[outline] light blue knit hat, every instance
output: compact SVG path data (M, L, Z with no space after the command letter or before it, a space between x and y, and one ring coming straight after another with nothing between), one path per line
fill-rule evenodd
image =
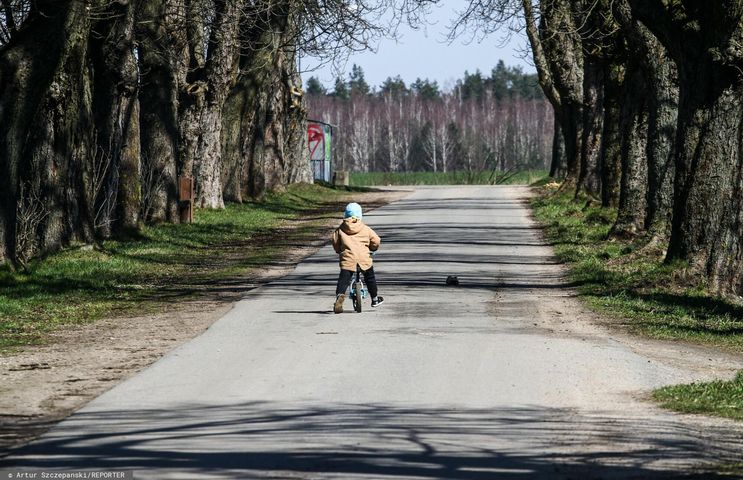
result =
M355 218L362 219L363 215L362 214L362 208L359 204L354 202L355 203L350 203L346 206L344 214L344 218L357 217Z

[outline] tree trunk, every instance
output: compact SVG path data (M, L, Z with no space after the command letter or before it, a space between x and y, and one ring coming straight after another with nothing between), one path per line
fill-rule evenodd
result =
M230 133L223 144L223 153L228 160L229 170L226 177L239 184L230 188L234 191L239 192L239 196L261 197L267 192L266 173L264 169L264 145L269 92L272 80L276 81L273 75L278 50L282 44L281 37L287 25L288 13L286 5L278 4L268 12L264 20L257 20L241 30L242 52L240 58L239 71L235 85L230 95L231 100L226 108L225 129Z
M621 133L620 129L621 117L621 112L620 108L624 77L624 65L614 64L609 67L605 85L604 116L600 158L602 203L603 207L613 207L618 205L620 192L621 166Z
M249 167L248 190L251 196L260 197L269 191L280 189L290 182L312 180L306 150L306 115L296 65L295 52L286 48L293 44L293 18L290 6L276 9L274 23L278 27L267 45L270 62L267 70L261 72L261 65L253 64L252 71L261 77L262 87L258 95L255 121L251 142L252 147Z
M224 105L236 76L238 49L238 30L242 1L236 0L216 0L214 20L210 26L209 46L205 64L201 67L200 36L190 40L193 69L188 76L188 86L182 90L181 100L181 143L184 160L184 170L193 172L196 192L196 205L202 208L224 208L224 201L222 191L222 118Z
M179 158L178 131L178 97L180 70L179 59L185 46L182 30L177 19L181 8L178 3L167 0L139 0L137 7L137 39L139 58L140 86L139 94L140 104L140 116L142 216L144 220L158 222L179 222L177 177L182 168Z
M614 229L618 235L636 234L644 229L657 239L666 238L669 230L673 190L673 162L671 150L676 129L678 102L678 91L675 65L660 42L645 26L635 19L626 0L614 3L614 13L632 55L628 57L628 86L623 104L623 127L630 128L624 133L625 142L635 142L624 150L622 155L629 155L633 158L623 158L623 164L631 164L629 178L624 178L623 182L635 182L630 185L624 185L624 195L646 195L646 199L625 199L620 205L619 220ZM647 171L647 186L641 186L631 177L639 175L641 179ZM640 174L634 165L639 160L647 163ZM644 219L640 221L640 209L645 206ZM635 131L638 123L643 130L639 132Z
M97 156L93 159L94 167L93 183L88 186L91 197L89 201L94 207L94 223L98 236L109 237L114 230L129 230L138 228L140 207L140 165L139 111L137 95L138 85L138 73L133 50L133 28L134 24L133 5L112 3L105 6L104 19L96 23L94 30L102 39L98 41L91 41L91 60L95 74L93 102L97 137Z
M743 165L740 153L741 141L741 119L743 115L743 90L736 71L724 70L709 64L696 68L685 67L682 76L676 163L676 191L668 255L668 259L684 259L708 273L713 289L722 292L734 292L740 294L743 277L743 224L739 220L743 205Z
M306 101L303 95L301 85L301 77L296 67L296 60L293 54L286 60L284 100L288 106L285 148L285 153L288 157L288 169L287 180L288 184L301 183L312 183L313 179L309 155L308 142ZM371 152L375 151L373 144ZM373 134L372 138L377 138Z
M586 60L583 81L584 104L583 113L583 135L581 140L580 163L580 169L576 194L580 191L584 191L594 197L599 198L601 191L600 157L603 128L604 104L604 66L597 60Z
M579 103L567 102L562 105L559 112L555 112L560 119L564 140L566 163L567 168L565 178L563 182L563 188L569 190L576 187L580 173L581 161L580 163L583 134L583 106Z
M289 75L286 69L288 60L285 52L278 50L273 65L274 69L265 85L266 87L259 97L259 101L261 106L257 120L256 138L253 162L256 166L255 175L252 179L252 196L261 196L268 191L276 190L284 187L288 182L291 162L295 160L292 152L288 149L291 145L290 139L298 127L299 123L293 115L289 90L292 86Z
M252 130L255 124L256 113L255 108L258 91L262 86L262 70L254 71L253 63L269 62L266 43L271 29L268 23L257 21L253 25L244 21L239 31L240 53L235 81L224 104L222 122L221 150L222 162L222 188L225 201L241 203L249 194L247 184L250 154L252 146ZM246 7L245 14L250 15L251 10Z
M577 0L572 3L574 21L580 35L583 54L584 76L583 74L584 131L581 154L581 170L576 195L581 189L596 199L605 193L602 203L607 204L614 198L616 182L604 188L601 180L615 181L616 166L602 166L602 160L610 161L611 157L602 154L606 152L613 154L618 150L617 135L603 138L605 116L610 122L616 120L617 114L616 106L611 103L618 93L623 55L623 43L617 32L617 26L612 15L613 0ZM607 125L609 136L616 132L616 123ZM609 87L609 104L604 106L608 82L613 82Z
M556 179L564 176L566 171L565 142L561 126L556 114L555 113L553 120L554 128L553 132L552 155L549 173L549 176Z
M649 104L648 133L648 208L644 227L655 236L668 238L670 227L673 203L675 167L672 149L674 144L678 119L678 103L679 97L678 78L676 66L660 43L644 26L640 25L647 38L645 43L649 46L643 53L646 70L650 79L648 100Z
M246 143L249 137L250 127L254 119L254 112L252 108L255 97L255 92L252 86L252 82L244 75L240 75L227 100L224 107L222 122L222 162L223 166L222 173L223 196L225 201L242 203L245 195L245 183L247 160L247 149Z
M616 237L630 237L640 234L644 229L644 222L647 205L647 191L648 187L647 174L647 138L648 130L647 83L646 78L639 65L637 59L630 58L627 65L624 95L621 108L621 122L620 126L621 134L621 175L620 194L617 219L613 227L610 235Z
M0 158L2 162L2 229L4 233L4 255L13 263L22 265L36 253L55 249L73 240L89 241L92 237L92 220L84 192L85 177L89 173L85 162L90 158L91 134L91 88L87 60L88 33L90 26L87 7L81 2L38 1L24 27L0 53L0 122L4 127L0 141Z
M743 34L743 3L730 1L709 3L704 9L691 8L683 4L670 6L660 0L629 0L632 10L665 46L677 64L680 88L677 132L674 150L676 172L671 234L667 256L668 261L678 259L688 261L692 268L706 275L711 289L722 294L743 294L743 223L740 219L743 208L743 167L741 122L743 118L743 84L740 73L743 68L743 52L735 46Z
M541 15L538 28L531 0L522 0L525 17L527 34L532 46L533 57L537 68L540 85L555 111L555 118L560 124L563 135L566 161L566 173L562 188L573 188L577 183L580 171L581 144L583 136L583 55L580 36L575 25L570 2L566 0L546 0L541 3Z

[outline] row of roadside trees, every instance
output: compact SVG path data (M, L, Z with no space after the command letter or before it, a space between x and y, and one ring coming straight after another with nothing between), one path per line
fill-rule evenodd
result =
M328 92L316 78L310 78L307 83L309 116L339 126L334 145L337 167L360 171L442 171L461 170L472 171L544 168L549 164L553 124L551 108L544 97L534 74L525 74L521 69L507 67L501 60L487 77L478 71L473 74L465 73L449 91L443 91L435 81L418 79L409 86L399 77L389 78L376 89L369 86L360 67L354 66L347 81L337 79L333 90Z
M666 246L666 260L686 262L716 293L741 295L743 289L743 105L743 0L721 0L713 2L648 0L471 0L456 27L490 33L505 25L526 30L543 91L555 110L557 148L553 151L552 172L564 175L563 188L601 200L604 205L618 205L619 213L612 234L619 236L646 235L653 244Z
M298 160L304 146L304 105L294 62L298 54L332 57L340 49L362 49L382 28L371 21L392 10L397 21L414 19L420 9L441 0L359 0L352 2L248 0L3 0L0 10L0 261L21 265L34 255L77 241L92 242L151 221L177 221L177 177L194 177L197 205L212 208L304 178L306 163ZM553 108L555 124L550 172L565 176L564 187L619 208L613 235L644 235L667 248L667 259L685 261L720 294L743 292L743 0L696 1L634 0L470 0L453 28L491 33L506 24L524 29L530 41L541 88ZM318 96L319 101L334 103L336 123L349 125L347 153L362 169L453 168L485 162L489 165L543 158L545 142L519 142L535 131L548 131L547 114L528 98L516 109L487 89L478 101L460 91L427 101L432 82L420 81L413 94L391 91L363 96L365 112L353 111L354 100L343 106L339 97ZM410 155L414 143L419 155Z
M0 10L0 261L21 267L32 257L77 242L90 243L139 228L144 222L178 222L179 176L194 179L196 206L203 208L222 208L225 201L240 201L247 196L256 197L295 181L310 179L305 153L305 108L296 60L299 54L331 59L341 50L364 48L385 29L369 21L391 11L400 21L419 6L406 0L364 0L349 2L282 0L3 0Z

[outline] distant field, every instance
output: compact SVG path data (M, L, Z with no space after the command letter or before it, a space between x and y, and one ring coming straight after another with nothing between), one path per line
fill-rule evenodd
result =
M508 173L504 172L471 172L463 171L441 172L350 172L350 185L355 186L402 185L475 185L504 184L508 185L531 184L547 176L548 172L544 170L528 170Z

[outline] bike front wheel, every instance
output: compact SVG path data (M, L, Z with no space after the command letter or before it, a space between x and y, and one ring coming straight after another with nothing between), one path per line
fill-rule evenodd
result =
M362 287L361 283L354 283L353 288L353 307L356 312L361 313L362 311Z

